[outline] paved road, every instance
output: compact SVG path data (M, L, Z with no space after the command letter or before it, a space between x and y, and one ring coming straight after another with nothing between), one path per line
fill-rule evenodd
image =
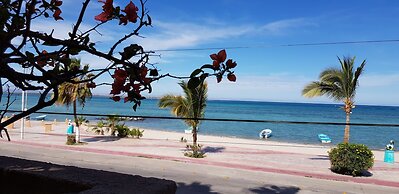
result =
M66 150L59 148L5 142L0 140L0 155L49 162L64 165L69 165L88 168L111 171L129 174L135 174L148 177L154 177L170 179L178 182L178 189L177 193L262 193L357 193L399 193L399 187L389 187L370 184L366 184L328 180L300 176L275 173L261 172L254 170L246 170L212 165L188 163L188 162L144 158L142 157L126 156L118 154L105 154L81 151Z

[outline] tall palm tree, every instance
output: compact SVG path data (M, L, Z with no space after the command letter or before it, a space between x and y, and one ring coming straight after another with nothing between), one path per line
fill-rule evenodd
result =
M359 84L358 80L363 71L366 61L364 60L359 67L354 70L355 57L352 58L348 57L344 57L342 61L338 56L338 59L342 69L336 68L330 68L323 71L319 76L320 81L315 81L305 86L305 87L302 91L302 95L306 97L313 97L320 96L324 95L336 101L343 101L344 106L342 107L346 114L346 123L344 135L344 143L349 143L350 128L349 124L350 120L350 115L354 107L354 100L357 88Z
M167 108L167 107L171 108L171 113L179 117L186 118L192 118L190 119L184 119L185 123L192 128L193 140L193 146L197 146L197 137L198 127L201 121L196 119L203 118L205 110L207 97L207 83L205 82L201 83L197 88L193 89L189 89L187 82L183 81L178 84L183 90L185 95L183 96L166 95L161 98L158 104L160 108Z
M71 83L67 82L62 84L61 84L58 89L59 89L59 94L56 103L58 105L66 105L68 108L71 104L73 107L74 121L78 131L79 129L79 120L77 116L77 102L84 107L87 98L91 99L92 95L91 90L87 85L87 83ZM75 68L80 69L81 67L81 60L79 59L75 58L71 59L71 68ZM83 75L80 77L78 77L74 79L74 81L78 81L88 79L87 75ZM88 69L88 65L84 65L83 69ZM79 134L77 134L77 140L79 143Z

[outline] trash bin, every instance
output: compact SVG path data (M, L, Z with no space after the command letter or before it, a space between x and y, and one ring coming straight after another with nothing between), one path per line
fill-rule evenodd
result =
M394 151L392 150L385 150L384 158L384 162L388 163L392 163L396 162L394 160Z
M68 125L67 132L68 136L69 135L74 133L74 130L73 125Z

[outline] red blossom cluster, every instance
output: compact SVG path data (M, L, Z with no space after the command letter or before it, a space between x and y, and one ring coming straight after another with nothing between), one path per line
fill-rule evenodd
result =
M129 4L127 4L124 10L121 11L125 13L126 14L121 14L120 12L120 8L118 7L114 7L113 4L113 0L109 0L103 1L105 0L100 0L98 1L104 3L103 7L103 12L96 16L95 15L95 20L102 21L100 22L105 22L114 18L118 18L120 20L119 24L127 25L128 22L136 23L138 18L138 8L131 0Z
M53 7L54 11L53 16L55 20L63 20L63 19L60 15L62 12L60 8L58 8L62 5L62 1L60 0L51 0L50 5Z
M224 68L227 72L228 70L227 78L229 81L234 82L236 81L236 77L234 73L230 71L231 69L236 67L237 65L237 63L231 59L228 59L225 64L223 64L225 61L227 57L226 51L224 49L215 54L211 54L210 57L213 61L212 67L213 65L213 70L218 71L222 71ZM215 77L217 77L217 81L218 83L221 82L222 78L222 74L219 74Z
M148 72L148 68L144 66L142 66L139 71L140 73L139 78L134 74L129 75L128 71L125 69L119 68L114 71L114 75L112 76L114 80L113 84L112 85L112 89L110 93L112 96L111 98L115 101L120 101L121 99L122 93L126 93L128 95L124 98L124 102L133 101L135 101L135 99L139 99L143 98L140 93L141 91L140 89L145 85L150 84L151 80L151 79L146 77Z

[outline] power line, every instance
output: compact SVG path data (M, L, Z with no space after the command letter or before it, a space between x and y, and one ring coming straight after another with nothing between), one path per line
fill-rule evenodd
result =
M179 120L191 120L212 121L233 122L237 122L260 123L264 123L285 124L289 124L312 125L329 125L342 126L347 125L346 123L332 122L319 122L297 121L292 121L270 120L261 120L241 119L237 119L215 118L184 118L176 117L156 116L152 116L130 115L126 115L104 114L81 113L80 113L76 115L83 116L97 116L106 117L110 116L115 117L136 118L140 117L146 119L156 119ZM365 126L386 127L399 127L399 124L392 124L372 123L351 123L348 125L355 126ZM52 112L40 111L35 113L45 114L64 115L74 115L73 113L59 112ZM17 113L23 111L12 110L8 110L8 112L13 112Z
M219 47L215 47L193 48L171 49L164 49L152 50L155 52L172 52L191 51L196 51L213 50L217 50L226 49L230 50L243 49L258 48L279 47L290 47L311 46L315 46L336 45L357 44L383 43L394 43L399 42L399 39L389 39L385 40L375 40L353 41L345 41L327 42L305 43L282 44L265 44L255 45L241 46Z

